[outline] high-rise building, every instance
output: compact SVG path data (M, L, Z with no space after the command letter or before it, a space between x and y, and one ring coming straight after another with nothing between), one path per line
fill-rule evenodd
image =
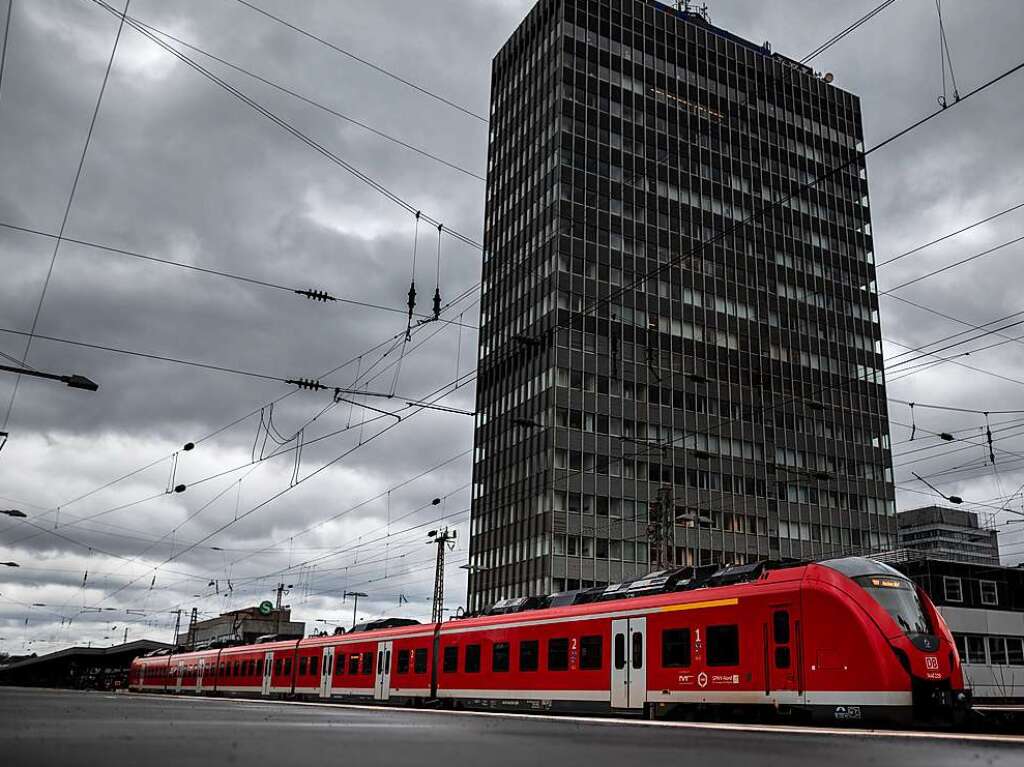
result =
M648 0L540 0L493 60L470 556L470 607L475 610L498 599L617 582L649 571L648 523L652 504L670 542L667 552L676 564L746 561L892 548L896 544L891 461L859 100L804 65L713 26L702 16Z

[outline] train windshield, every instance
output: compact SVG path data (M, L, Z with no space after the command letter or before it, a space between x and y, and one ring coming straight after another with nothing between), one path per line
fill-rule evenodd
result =
M856 582L870 594L892 617L907 635L930 634L931 628L913 584L902 578L880 575L870 575L853 578Z

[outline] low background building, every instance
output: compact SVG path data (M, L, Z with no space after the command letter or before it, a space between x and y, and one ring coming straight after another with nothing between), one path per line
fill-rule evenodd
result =
M997 531L980 526L977 515L972 512L937 506L929 506L899 513L897 517L899 544L901 549L911 549L929 558L992 565L1000 565Z
M224 613L215 618L197 622L178 634L176 640L180 647L190 647L203 646L213 642L223 642L240 641L244 643L253 643L262 636L277 635L283 638L302 638L305 634L305 622L291 621L289 607L273 608L266 612L261 612L259 607L250 607Z

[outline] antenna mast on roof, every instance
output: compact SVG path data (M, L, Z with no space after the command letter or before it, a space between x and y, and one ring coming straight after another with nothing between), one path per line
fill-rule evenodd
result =
M697 7L692 0L680 0L674 4L677 11L689 14L698 15L706 21L710 23L709 10L706 3Z

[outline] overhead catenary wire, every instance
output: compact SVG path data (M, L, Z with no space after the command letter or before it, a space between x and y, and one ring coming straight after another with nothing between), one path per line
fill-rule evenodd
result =
M926 249L932 246L957 236L977 227L985 224L1024 207L1024 201L1012 206L944 235L892 257L878 263L875 268L880 268Z
M323 441L353 428L360 428L384 417L378 416L355 426L351 425L305 440L300 444L290 446L261 457L255 463L259 464L301 450L304 446ZM78 526L84 522L167 496L166 491L161 492L129 503L123 504L78 518L64 526ZM216 472L189 482L188 487L192 490L205 483L237 472L252 467L254 462L247 462L238 466ZM38 534L10 541L11 546L36 538ZM421 408L430 408L429 403L423 403ZM453 393L458 387L451 391L445 392L444 396ZM318 415L307 421L306 425L316 419Z
M13 12L14 0L8 0L7 7L7 11L5 15L4 28L2 42L2 49L0 49L0 98L2 98L2 89L4 78L8 48L10 24Z
M390 312L404 314L405 310L392 306L335 295L326 291L305 289L254 277L156 256L127 249L67 236L63 236L33 228L0 221L1 228L78 245L88 248L203 274L232 280L251 285L304 296L328 303L337 303ZM430 315L416 315L426 320ZM449 319L441 322L455 322ZM474 330L476 326L467 326Z
M287 487L273 493L246 511L238 515L233 519L219 526L195 542L168 557L153 569L158 570L170 562L175 561L222 532L249 517L287 493L341 461L370 442L389 432L404 421L401 421L387 425L356 445L346 449L318 467L294 483L289 483ZM447 385L422 399L427 400L431 397L443 398L452 392L443 392ZM406 418L410 418L425 408L416 409Z
M207 434L191 440L192 444L199 445L208 441L233 428L239 424L260 413L261 409L284 400L296 394L300 389L294 388L262 406L256 408ZM121 476L87 492L63 502L59 507L65 508L125 480L130 478L171 458L171 453ZM356 362L360 363L365 355L381 349L404 335L397 334L377 344L373 347L322 373L319 378L325 378ZM455 297L444 309L445 311L459 304L474 291L476 286Z
M124 23L185 64L288 133L410 214L414 214L420 209L406 200L372 177L359 169L230 83L169 44L145 27L129 18ZM445 233L476 249L483 250L480 243L450 227L445 227ZM88 0L111 13L121 15L104 0ZM422 218L433 226L441 222L423 213Z
M68 222L103 99L131 0L125 0L124 11L110 10L120 19L113 44L93 111L90 122L60 226L58 238L55 242L41 291L36 305L32 322L21 358L27 362L30 354L32 344L59 252L60 243ZM15 378L11 393L3 420L0 424L0 431L6 430L17 396L21 379L20 373ZM11 18L8 12L8 23Z
M279 91L337 118L359 127L384 139L429 159L480 181L486 181L486 177L417 146L411 144L376 128L363 121L353 118L285 86L261 76L246 68L225 59L135 17L129 16L134 21L159 35L200 54L229 68Z
M424 87L416 84L394 73L383 67L342 48L320 36L294 24L246 0L235 0L241 4L286 27L301 35L333 50L431 98L436 100L468 116L487 124L487 118Z
M981 252L965 258L905 281L883 291L878 292L880 296L889 295L894 292L970 262L999 251L1011 245L1024 241L1024 235L1022 235L987 249Z
M287 382L288 378L244 370L236 368L163 355L126 349L36 333L0 327L0 333L27 337L101 351L154 360L230 374L281 382Z
M218 477L230 473L235 470L230 470L226 472L220 472L214 475L206 477L205 479L193 482L192 485L193 487L201 483ZM447 396L457 389L458 382L456 382L456 386L451 391L445 392L439 396ZM435 394L439 392L444 392L442 391L450 385L446 384L445 386L437 390L435 390ZM238 521L239 518L236 512L234 521ZM196 542L198 543L193 544L193 547L198 546L200 542ZM319 441L317 440L322 439L325 437L321 437L313 441ZM361 446L363 444L361 440L360 443L357 447ZM174 557L180 556L181 552L180 552ZM425 402L424 407L428 406ZM439 331L435 331L435 335ZM370 419L371 421L377 419ZM282 452L288 452L287 450ZM274 457L273 455L268 457ZM238 468L244 468L243 466Z
M346 431L348 427L344 429L337 430L310 440L304 440L302 444L294 447L277 451L259 460L268 460L295 450L300 450L303 445L316 443L331 437L342 432ZM109 513L157 498L163 496L164 492L156 495L141 499L132 503L119 506L78 519L72 524L77 524L81 522L91 520ZM240 466L225 471L221 471L198 480L194 480L189 485L193 488L204 483L235 472L251 465L251 463L247 463ZM447 396L457 390L460 382L456 381L453 390L445 393L441 396ZM308 421L307 424L316 420L323 411L322 409L318 414ZM469 294L468 291L454 301L457 302ZM432 337L441 331L440 327L431 334ZM422 403L422 408L430 407L428 403ZM436 391L442 391L450 385L448 384ZM372 418L364 423L370 423L378 419ZM25 539L19 539L13 543L18 543ZM236 515L235 522L239 518ZM30 538L37 536L28 536ZM360 445L363 443L361 439ZM328 371L328 373L335 371Z
M885 0L866 14L827 40L801 59L799 63L806 65L812 60L820 55L883 11L895 2L895 0Z

